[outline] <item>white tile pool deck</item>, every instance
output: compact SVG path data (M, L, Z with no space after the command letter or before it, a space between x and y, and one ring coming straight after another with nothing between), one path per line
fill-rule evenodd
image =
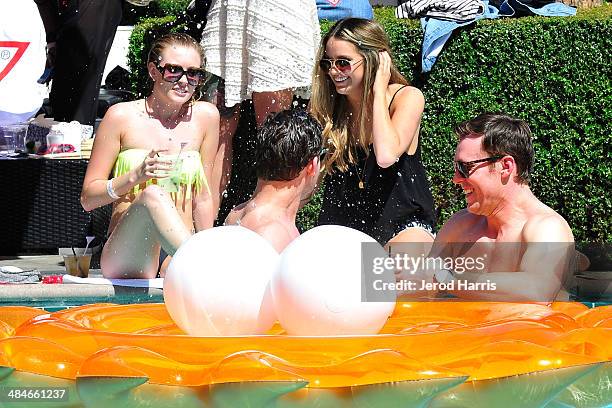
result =
M137 303L163 302L163 293L161 289L151 288L137 288L107 285L77 284L53 284L34 283L30 284L10 284L0 285L0 306L18 305L25 306L43 307L49 310L54 310L62 308L94 303L116 303L120 304ZM0 256L0 266L12 265L24 269L38 269L43 276L56 275L62 275L66 273L62 257L58 255L29 255L12 257ZM100 269L90 269L89 278L102 277Z

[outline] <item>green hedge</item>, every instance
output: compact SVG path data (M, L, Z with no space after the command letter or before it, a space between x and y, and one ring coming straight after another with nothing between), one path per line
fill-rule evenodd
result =
M536 155L536 161L531 190L544 202L561 213L572 227L576 239L583 241L611 242L612 201L609 194L612 189L612 172L610 140L612 133L612 62L609 55L612 45L612 5L607 5L580 12L576 17L556 18L532 17L516 19L482 20L453 34L430 73L425 75L420 74L420 52L422 33L418 20L395 20L392 8L375 8L375 18L384 25L390 37L396 61L402 71L425 94L426 104L421 133L423 160L428 170L436 205L440 213L440 226L454 212L465 206L463 195L451 182L453 171L452 163L456 141L452 130L458 122L469 119L484 111L500 111L526 120L533 130ZM131 48L130 63L135 76L133 83L142 90L142 65L141 60L143 33L152 32L170 20L147 20L135 31ZM240 201L250 193L254 180L248 165L242 166L238 159L232 181L233 193L237 198L228 202ZM311 228L318 212L319 199L300 212L298 221L303 229ZM253 121L244 119L238 132L253 132ZM249 163L248 148L242 147L243 161ZM236 149L241 150L240 141L250 138L237 136ZM322 24L324 31L330 24Z
M612 187L612 168L609 139L612 134L612 66L609 51L612 47L612 7L608 6L581 13L575 18L529 18L483 21L459 32L448 42L430 75L414 78L425 94L426 110L422 128L423 154L429 173L436 204L441 210L442 221L464 206L463 196L449 182L453 173L452 160L456 141L451 129L459 122L471 118L484 111L501 111L526 120L533 131L536 159L532 185L534 193L549 206L559 211L569 222L577 240L611 241L612 202L608 193ZM378 16L388 30L395 50L402 49L398 61L404 73L414 72L421 31L393 18L389 10L381 10Z
M181 31L183 27L176 24L176 16L167 16L165 17L157 17L143 18L134 28L130 37L128 52L128 64L131 72L130 79L132 91L136 93L138 97L142 97L150 92L150 83L146 65L147 54L155 38L157 38L169 32Z
M178 15L184 12L190 0L155 0L145 7L135 6L127 2L124 3L123 12L122 25L136 25L141 19L155 17L164 17L170 15Z

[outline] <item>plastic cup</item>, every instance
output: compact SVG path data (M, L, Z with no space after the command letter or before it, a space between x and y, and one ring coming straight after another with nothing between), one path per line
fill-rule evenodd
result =
M177 162L177 155L160 155L160 158L167 160L171 162L171 168L169 172L169 176L167 177L157 179L157 185L164 189L167 193L177 193L179 190L179 169L181 164Z
M2 136L0 143L3 145L0 151L0 154L6 155L18 152L25 152L25 141L29 124L16 124L14 125L5 125L0 128L0 132Z
M52 154L57 153L61 153L60 146L64 141L64 136L62 132L52 128L47 135L46 138L48 153Z
M0 155L6 156L10 153L14 152L14 148L12 136L4 132L2 134L2 139L1 141L2 145L0 148Z
M61 248L59 254L63 256L66 272L71 275L84 278L88 277L92 254L92 250L89 247L86 253L84 253L84 248L74 248L74 254L71 248Z
M67 273L73 276L87 278L89 273L90 263L91 259L91 255L78 255L75 257L74 255L68 256L64 255L64 261Z

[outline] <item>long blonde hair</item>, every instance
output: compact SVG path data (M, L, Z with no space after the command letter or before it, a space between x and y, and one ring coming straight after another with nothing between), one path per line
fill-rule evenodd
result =
M348 18L337 22L323 38L316 57L318 62L325 57L325 48L328 41L332 38L347 41L353 44L364 59L363 65L364 69L362 104L361 103L359 130L357 135L352 134L349 129L351 121L349 116L347 99L345 95L338 94L330 77L317 64L314 70L312 92L310 103L311 114L324 126L323 134L325 147L329 149L325 164L326 171L332 172L332 166L337 168L341 171L346 171L348 165L357 162L356 153L359 146L367 153L371 142L371 135L366 133L366 122L372 108L373 96L372 89L379 63L379 51L386 51L391 55L389 40L384 30L380 24L371 20L355 18ZM391 63L391 77L389 83L410 84Z

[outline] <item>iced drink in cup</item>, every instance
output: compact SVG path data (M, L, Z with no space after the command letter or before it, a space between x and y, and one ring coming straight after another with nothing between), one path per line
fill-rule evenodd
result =
M157 184L162 188L169 193L177 193L179 190L180 178L181 158L177 155L161 155L160 153L160 158L169 162L170 162L170 170L163 173L169 176L157 179Z
M180 177L180 169L182 166L182 154L184 150L188 143L186 142L180 142L180 148L179 153L175 156L159 156L162 157L171 157L171 168L167 177L158 180L158 185L163 188L170 193L176 193L179 191Z
M88 278L89 269L90 267L91 255L77 255L76 258L73 254L69 256L64 256L64 261L67 273L71 275L84 278Z
M88 277L92 253L91 249L88 249L86 253L83 248L74 248L74 254L71 248L62 248L59 253L63 256L66 272L71 275L84 278Z

